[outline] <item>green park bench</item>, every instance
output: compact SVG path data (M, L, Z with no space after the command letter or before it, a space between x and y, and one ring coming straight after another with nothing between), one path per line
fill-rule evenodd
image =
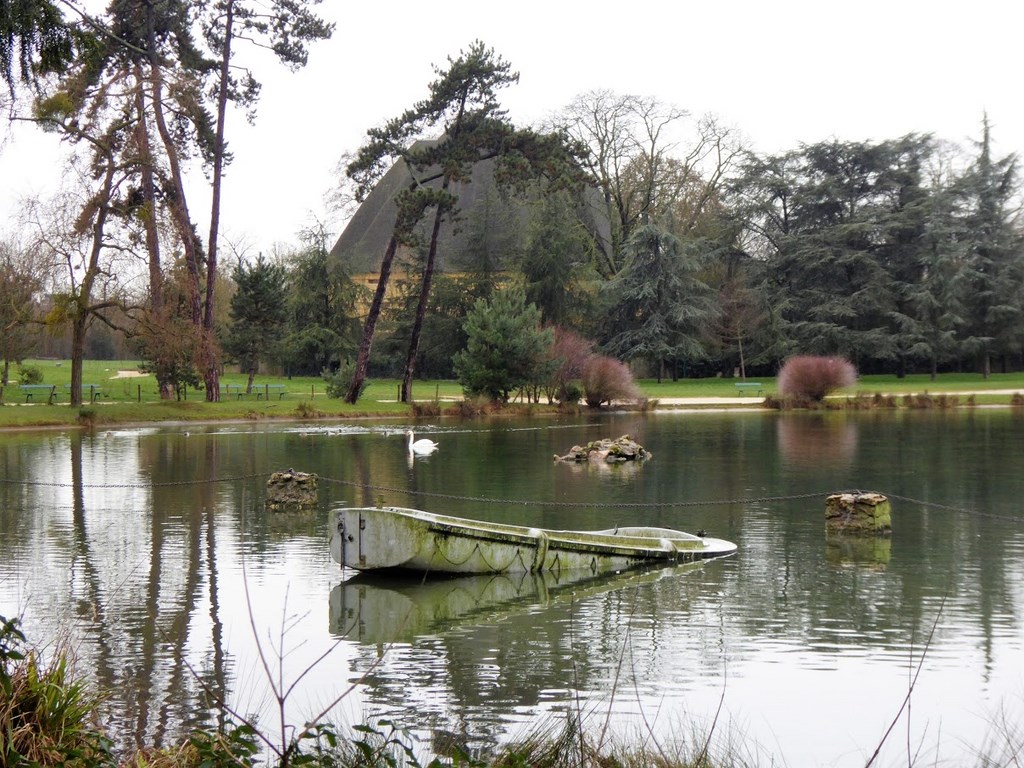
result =
M21 391L25 396L25 402L27 403L33 400L34 396L46 397L48 404L52 404L57 396L57 389L56 385L37 384L24 384L19 386Z
M747 391L756 391L757 396L763 396L763 384L759 382L736 382L735 386L739 395L742 396Z
M225 394L229 396L234 394L239 400L247 394L245 386L237 384L225 384L222 388Z
M265 398L265 399L269 400L271 394L277 394L279 401L287 391L285 385L279 384L265 384L261 386L257 385L253 387L253 393L257 395L257 399Z
M105 394L99 385L91 384L82 384L83 400L88 392L88 398L90 403L95 402L97 398L104 396ZM70 397L71 391L71 384L67 384L63 387Z
M253 385L251 392L247 392L245 385L237 384L225 384L222 388L223 392L229 396L234 395L239 399L247 395L253 395L258 400L266 398L269 401L271 394L277 394L280 400L287 391L285 385L279 384L273 384Z

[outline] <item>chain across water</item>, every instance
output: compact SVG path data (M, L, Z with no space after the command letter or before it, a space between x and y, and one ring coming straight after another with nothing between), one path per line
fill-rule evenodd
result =
M860 489L820 491L796 494L705 500L644 501L588 502L558 500L512 499L442 493L405 489L326 477L318 477L321 482L383 493L405 494L440 500L524 506L606 508L621 509L655 509L766 504L825 497L837 493L863 493ZM205 479L143 483L89 484L78 486L83 489L138 489L246 481L268 477L266 473L248 474ZM1020 522L1020 517L990 513L878 491L889 498L920 506L996 519ZM70 488L77 487L70 483L34 481L0 478L0 484L40 487Z

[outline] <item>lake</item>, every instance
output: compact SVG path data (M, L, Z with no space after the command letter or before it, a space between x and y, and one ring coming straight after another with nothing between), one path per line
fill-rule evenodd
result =
M425 754L442 733L482 751L579 713L590 731L620 740L692 738L714 728L717 750L737 749L759 764L863 766L898 716L877 765L962 764L1021 744L1024 716L1024 416L1019 409L979 408L939 412L739 413L685 412L418 423L417 434L440 442L437 454L409 459L401 423L192 425L80 432L13 432L0 436L0 614L23 614L28 639L44 646L66 636L75 646L82 669L108 692L105 714L120 746L172 742L194 724L215 722L211 694L275 732L282 708L291 723L320 715L342 725L386 718L408 728ZM697 530L738 543L738 555L692 567L658 567L594 578L476 577L439 583L354 576L331 561L327 547L332 508L380 503L538 527L580 529L639 524ZM825 540L824 497L848 488L883 492L893 501L893 537L863 541ZM263 506L269 473L289 468L320 475L320 506L308 514L269 513ZM654 454L642 466L578 466L551 461L575 444L629 433Z

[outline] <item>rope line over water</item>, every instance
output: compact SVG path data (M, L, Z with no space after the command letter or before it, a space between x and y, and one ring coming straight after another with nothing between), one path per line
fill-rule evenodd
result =
M601 502L558 500L514 499L442 493L379 485L320 476L319 480L325 483L369 491L452 501L522 506L607 508L614 509L661 509L766 504L820 498L836 493L864 493L864 489L830 490L796 494L721 499L681 500L658 502ZM80 489L146 489L256 480L270 477L268 472L214 478L141 483L80 484ZM1020 523L1022 517L979 511L882 491L876 491L892 499L928 508ZM0 477L0 484L30 487L75 488L74 483L24 480Z
M321 477L320 481L340 485L345 485L367 490L400 494L407 494L445 500L524 506L569 507L585 506L589 508L663 508L709 506L759 503L794 500L821 497L826 494L820 492L768 497L757 497L737 499L653 502L588 502L557 500L511 499L481 496L471 496L405 489L374 485L330 478Z
M268 477L268 473L255 473L246 475L230 476L215 478L157 482L137 483L122 483L102 484L84 483L77 487L74 483L60 482L36 481L5 478L0 478L0 483L33 487L71 488L78 487L85 489L141 489L163 487L198 485L256 479Z

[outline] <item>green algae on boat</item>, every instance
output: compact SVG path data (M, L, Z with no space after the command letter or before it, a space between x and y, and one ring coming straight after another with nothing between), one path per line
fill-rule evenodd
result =
M653 561L688 562L733 554L737 546L730 542L669 529L637 526L597 531L560 531L472 520L395 507L343 508L336 511L331 537L331 556L341 566L362 570L385 569L409 569L423 572L474 573L531 572L584 569L594 572L626 568Z

